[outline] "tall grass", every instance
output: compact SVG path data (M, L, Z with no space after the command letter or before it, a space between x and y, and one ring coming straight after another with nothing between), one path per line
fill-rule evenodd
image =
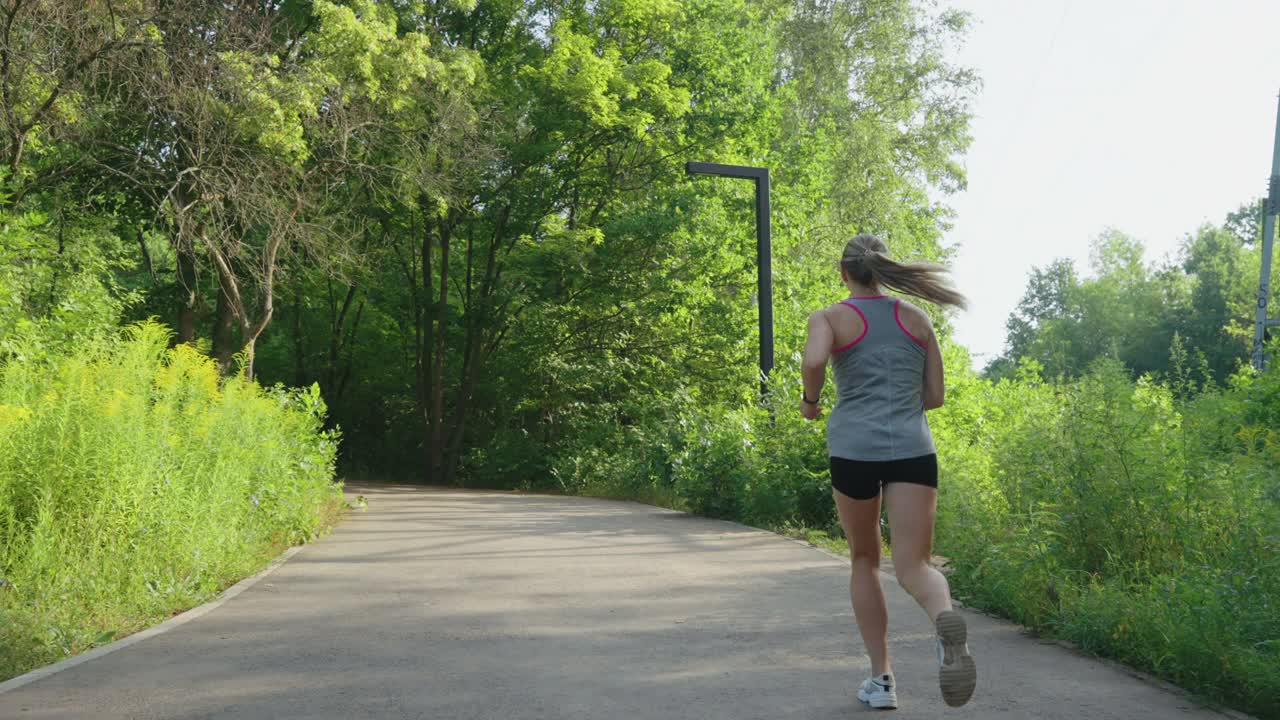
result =
M184 344L168 350L169 330L151 321L128 327L123 340L85 343L76 354L36 359L11 359L0 368L0 678L12 676L143 627L211 598L220 590L259 569L285 545L306 541L322 531L341 500L341 486L332 483L337 434L321 429L325 408L317 389L263 388L238 376L221 381L212 361Z

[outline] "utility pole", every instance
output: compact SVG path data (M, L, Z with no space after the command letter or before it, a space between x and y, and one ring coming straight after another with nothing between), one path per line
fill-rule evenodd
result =
M754 180L756 213L758 302L760 347L759 352L760 390L762 398L768 393L767 379L773 367L773 326L771 256L770 180L768 168L739 166L697 162L687 162L685 171L691 175L703 174Z
M1268 319L1268 306L1273 248L1277 215L1280 215L1280 100L1278 100L1275 138L1268 196L1263 208L1263 224L1261 269L1257 301L1255 331L1253 343L1252 362L1254 368L1259 371L1265 370L1266 360L1264 353L1264 344L1267 326L1280 326L1280 320Z

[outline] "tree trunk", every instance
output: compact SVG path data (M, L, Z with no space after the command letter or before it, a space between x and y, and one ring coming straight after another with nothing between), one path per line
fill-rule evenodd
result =
M473 233L468 233L466 242L464 286L462 292L464 300L465 332L463 357L458 394L453 409L453 426L445 453L443 473L445 485L453 485L460 456L472 384L476 345L474 341L476 334L476 309L472 303L473 296L472 287Z
M279 249L284 239L284 235L277 235L269 240L262 259L263 275L255 287L261 298L260 317L255 321L250 320L247 306L233 268L233 258L224 252L222 248L205 236L202 229L200 237L217 272L221 291L225 294L233 315L239 322L241 333L241 350L245 355L244 376L251 381L254 377L254 355L256 341L272 320L274 313L274 277Z
M454 422L448 448L444 470L445 484L452 485L455 481L460 460L468 411L470 407L470 400L474 392L480 364L479 352L480 346L480 336L477 331L465 347L461 383L453 413Z
M433 367L431 373L431 424L429 444L430 448L430 476L434 482L441 482L444 463L443 380L447 326L449 255L451 236L451 228L447 218L439 227L441 250L439 298L435 315L435 354Z
M241 350L245 355L245 363L243 373L245 379L252 381L254 378L254 368L256 341L256 337L247 341L244 345Z
M177 261L179 301L178 333L175 344L192 343L196 337L196 315L200 298L198 285L195 242L204 233L202 224L192 229L187 212L193 190L188 179L180 179L174 190L174 203L170 204L174 234L173 239Z
M192 342L195 338L196 311L198 300L195 257L190 243L184 241L180 234L175 240L177 260L178 289L179 297L178 308L177 335L174 342L180 344Z
M505 206L500 213L498 222L486 254L486 266L478 293L473 293L472 284L473 241L468 235L466 261L467 265L465 294L466 302L466 336L460 386L454 411L454 424L447 452L445 471L446 484L454 484L460 463L470 403L486 357L483 349L484 327L492 325L493 305L491 301L497 279L497 249L506 230L510 208Z
M10 144L9 159L9 178L17 178L22 177L20 173L22 157L25 145L26 136L24 132L20 134L15 132L12 136Z
M428 308L432 294L433 281L432 258L432 238L426 213L422 212L423 226L421 233L420 256L423 291L423 303L418 304L417 287L414 283L415 333L417 337L417 385L419 406L424 420L422 451L422 480L427 483L431 483L432 433L432 414L430 410L433 336L431 324L432 315Z
M344 394L354 363L350 350L348 350L346 362L338 378L337 387L332 399L335 402L340 401ZM349 337L344 343L344 347L350 348L356 339L360 322L368 298L361 300L354 319Z
M233 329L235 321L234 311L228 298L225 290L220 283L217 292L217 299L215 320L213 334L212 353L217 364L221 375L225 377L230 374L236 350Z
M332 291L332 285L330 281L330 295L331 327L327 366L325 373L326 380L325 385L328 392L333 392L339 385L338 379L341 368L341 354L344 344L345 325L350 308L358 291L355 285L350 286L342 303L341 310L337 310Z
M142 224L135 224L134 228L137 240L154 288L159 285L153 260L146 243L144 227Z

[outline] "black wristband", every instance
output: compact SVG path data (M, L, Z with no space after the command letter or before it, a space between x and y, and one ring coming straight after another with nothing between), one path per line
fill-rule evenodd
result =
M805 404L815 405L819 404L820 398L819 400L809 401L805 395L803 390L802 393L802 402L807 403Z

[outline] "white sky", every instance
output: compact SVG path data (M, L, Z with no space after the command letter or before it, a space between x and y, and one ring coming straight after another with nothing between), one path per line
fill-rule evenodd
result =
M1246 200L1265 194L1280 90L1280 0L950 0L950 5L973 12L975 21L956 60L979 71L985 85L974 106L973 143L967 155L968 191L948 199L958 216L945 241L960 246L953 268L955 282L971 299L971 309L956 318L957 338L969 348L979 369L1004 349L1004 322L1022 296L1029 272L1059 257L1075 258L1079 271L1087 272L1089 241L1110 226L1143 240L1151 262L1174 252L1181 239L1206 222L1217 223Z

